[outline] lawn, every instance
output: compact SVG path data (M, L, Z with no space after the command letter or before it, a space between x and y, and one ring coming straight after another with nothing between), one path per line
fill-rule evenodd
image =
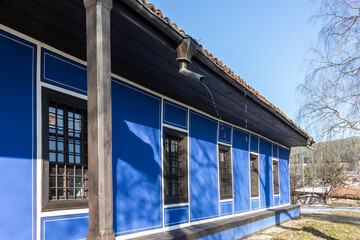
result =
M330 215L310 215L302 214L300 220L292 220L275 227L269 229L250 238L251 239L295 239L303 240L308 239L322 239L337 240L356 239L360 240L360 218L359 213L347 211L337 211ZM353 221L348 219L344 219L347 217L357 218L359 220ZM342 216L346 217L342 218Z

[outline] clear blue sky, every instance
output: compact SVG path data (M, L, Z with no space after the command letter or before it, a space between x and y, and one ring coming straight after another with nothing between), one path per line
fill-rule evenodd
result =
M179 1L169 0L147 0L161 10L164 16L168 17L189 35L198 40L206 49L230 68L271 102L278 107L289 117L294 120L299 104L299 97L295 91L297 85L303 80L306 70L305 60L311 58L311 46L316 42L319 29L315 22L310 20L317 10L313 2L308 0L201 0L183 0Z

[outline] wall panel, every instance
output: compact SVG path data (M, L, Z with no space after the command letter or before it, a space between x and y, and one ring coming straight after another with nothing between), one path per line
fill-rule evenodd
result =
M85 239L88 231L88 214L84 214L80 215L72 215L56 217L46 218L41 219L42 230L41 237L42 240L70 240Z
M262 208L269 207L273 205L273 193L272 170L272 144L264 139L260 138L260 148L259 161L259 165L260 173L259 171L260 189L260 202L261 200L260 207Z
M113 177L114 199L114 228L117 235L138 231L162 227L162 198L161 179L160 124L161 99L155 96L121 82L113 80L112 85L112 100L113 146Z
M290 151L281 147L279 147L279 166L280 194L280 204L286 204L290 202L289 183L289 159Z
M191 221L206 219L220 216L219 215L219 201L218 180L217 157L217 132L218 122L214 120L194 112L190 110L190 134L189 132L190 140L189 142L190 146L190 192L191 200L190 204L191 214Z
M4 32L0 30L0 111L0 167L1 171L0 178L0 233L1 239L32 239L35 235L35 214L36 210L35 201L35 160L36 156L35 147L35 96L36 46Z
M233 131L233 146L232 144L233 167L234 205L234 209L235 213L238 213L250 210L250 195L249 172L249 133L234 128Z
M87 93L87 67L78 63L48 50L42 48L41 53L42 58L41 75L41 81L48 83L71 90L83 94Z

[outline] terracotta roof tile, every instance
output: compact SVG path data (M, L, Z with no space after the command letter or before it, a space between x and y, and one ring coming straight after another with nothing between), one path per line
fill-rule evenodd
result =
M202 45L198 44L199 49L210 59L224 71L239 83L249 90L254 94L260 99L280 114L302 132L310 138L311 136L304 130L298 125L295 123L288 117L278 108L276 107L257 91L247 84L241 77L237 75L229 68L205 49L204 49ZM146 0L138 0L140 1L147 6L148 10L149 9L157 15L164 20L169 23L170 27L171 26L181 34L186 37L185 31L181 29L179 29L176 23L172 23L168 17L164 17L161 11L162 10L157 9L153 4L149 3L148 4Z

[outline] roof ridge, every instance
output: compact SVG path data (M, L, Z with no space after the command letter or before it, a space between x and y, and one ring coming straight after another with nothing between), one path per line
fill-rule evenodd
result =
M203 47L201 44L197 43L201 52L217 65L225 72L237 82L247 89L251 92L261 100L284 117L287 120L300 130L302 132L310 138L312 137L304 130L287 116L286 117L285 113L269 101L256 90L248 84L246 82L244 79L237 75L221 61L219 60L215 57L209 52L205 49ZM188 36L183 29L178 28L177 24L176 23L172 23L170 19L168 17L164 17L161 10L156 8L155 7L152 3L147 3L147 1L145 0L137 0L142 2L146 7L157 15L164 20L172 27L182 35L184 36Z

